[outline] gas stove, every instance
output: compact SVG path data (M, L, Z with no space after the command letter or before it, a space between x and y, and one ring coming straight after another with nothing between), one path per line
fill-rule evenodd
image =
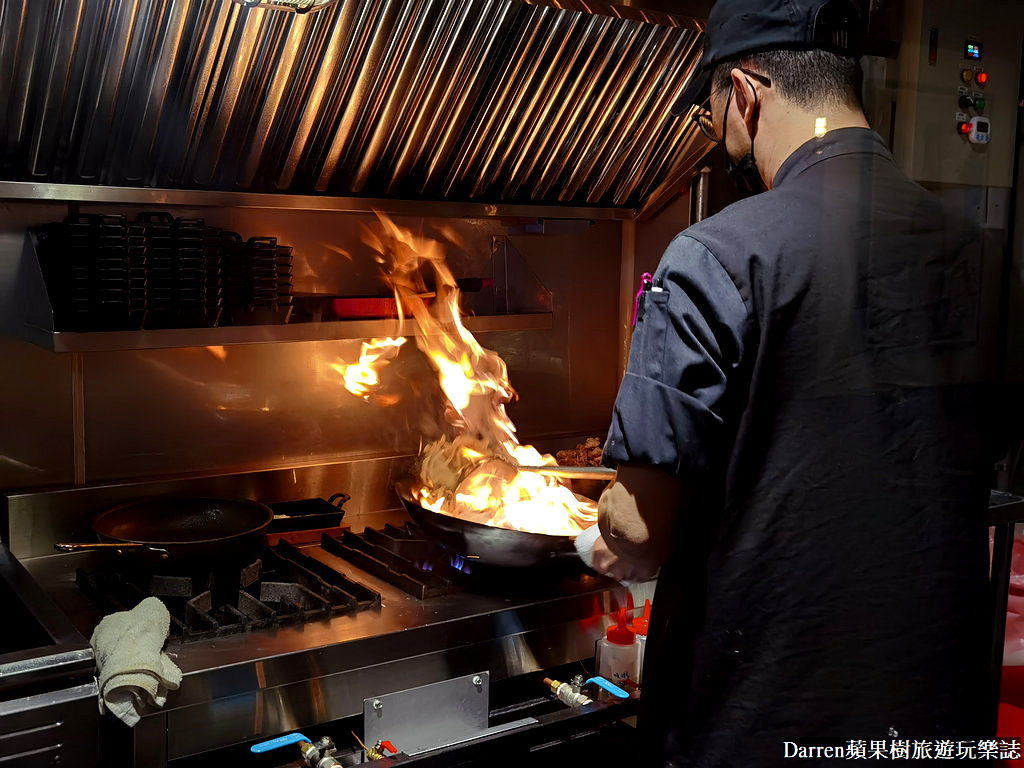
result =
M604 617L627 602L627 590L578 566L522 571L483 568L433 544L414 524L399 519L363 530L324 534L319 542L296 546L285 541L261 549L249 558L208 569L155 572L125 565L106 553L86 552L31 558L25 566L87 638L105 613L129 608L151 593L160 596L172 613L172 634L167 649L184 673L183 683L163 708L146 714L130 735L133 763L150 767L185 765L202 755L246 745L290 731L362 716L365 699L486 671L495 683L590 659L604 628ZM539 673L535 690L542 694Z
M285 541L272 548L263 548L252 553L251 558L210 567L196 566L180 568L145 567L131 561L108 563L99 568L78 568L74 581L97 605L109 612L130 610L148 596L159 597L171 614L170 640L173 644L326 619L332 616L379 607L381 598L379 593L321 564Z

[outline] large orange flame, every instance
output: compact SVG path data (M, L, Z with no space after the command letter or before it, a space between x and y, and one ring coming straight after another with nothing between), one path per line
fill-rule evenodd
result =
M384 279L393 289L399 305L399 330L404 327L406 310L416 325L416 344L435 368L447 403L446 416L452 433L424 447L413 489L417 501L427 509L496 526L539 533L575 535L596 521L597 509L595 502L576 495L556 479L517 469L521 466L555 465L554 458L518 441L515 426L507 414L505 405L515 398L504 361L497 353L483 348L463 323L456 281L445 261L445 246L434 238L418 235L379 214L380 231L365 231L364 240L378 255L378 259L385 267ZM365 364L352 376L358 379L360 396L366 397L377 381L375 369L385 358L375 355L383 345L375 341L364 347ZM424 271L432 277L437 298L432 311L421 296L428 291Z
M338 363L330 366L342 375L346 390L369 401L380 382L379 370L396 357L400 348L406 341L405 337L393 338L389 337L384 339L374 339L368 342L363 342L359 362L352 364ZM377 401L387 405L391 402L378 397Z

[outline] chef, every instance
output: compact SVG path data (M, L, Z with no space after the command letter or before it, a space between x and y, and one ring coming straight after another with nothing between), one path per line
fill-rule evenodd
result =
M976 232L898 170L884 141L869 128L861 103L862 70L854 54L859 28L857 8L843 0L718 0L711 13L702 63L676 105L725 151L730 171L752 195L675 237L641 301L627 370L616 400L603 458L619 475L601 498L594 566L617 579L637 581L659 574L644 671L643 743L652 749L645 766L790 766L785 744L838 745L853 757L870 745L933 757L937 743L990 737L987 498L992 460L987 432L991 351L978 335L980 252Z

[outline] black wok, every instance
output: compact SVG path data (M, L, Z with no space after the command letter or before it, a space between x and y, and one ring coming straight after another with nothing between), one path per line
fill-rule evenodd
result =
M533 533L490 526L427 510L413 500L407 486L399 484L396 489L402 502L413 521L422 528L425 533L449 549L475 562L487 565L507 567L531 567L557 560L577 558L573 537Z
M208 498L164 498L123 504L104 511L91 524L101 543L59 543L54 546L59 551L107 549L121 550L146 558L173 559L186 561L213 560L230 556L254 547L260 542L274 515L269 507L255 501Z

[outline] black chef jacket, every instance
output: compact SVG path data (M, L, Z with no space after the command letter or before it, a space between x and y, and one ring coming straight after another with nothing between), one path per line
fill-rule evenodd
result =
M782 165L771 191L740 202L677 235L661 261L635 329L627 372L616 400L604 461L655 464L686 481L693 494L675 522L674 552L658 579L644 674L644 741L660 751L651 764L678 766L813 765L815 760L783 759L785 741L821 746L856 739L978 740L988 735L987 499L992 457L986 446L989 351L979 339L981 252L977 231L943 211L936 199L901 173L878 135L865 129L843 129L805 143Z

